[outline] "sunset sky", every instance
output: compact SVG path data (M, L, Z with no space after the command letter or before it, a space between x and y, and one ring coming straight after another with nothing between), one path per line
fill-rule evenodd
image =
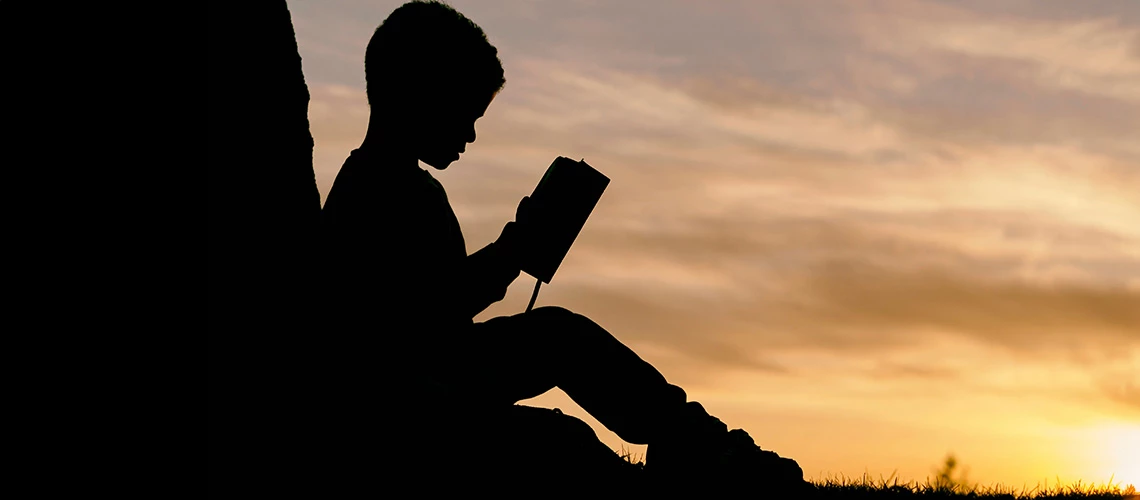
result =
M477 125L478 139L457 164L431 174L444 183L472 253L494 239L555 156L582 158L611 178L611 183L538 305L559 305L590 317L647 359L732 428L745 428L763 448L797 459L809 477L879 475L921 480L950 452L969 468L970 480L1016 486L1076 480L1140 484L1140 2L1046 1L484 1L448 2L485 29L505 67L506 85ZM348 153L362 140L369 111L364 92L363 55L371 33L400 1L289 1L309 92L316 178L323 199ZM524 274L479 320L524 311L535 280ZM557 391L526 403L560 408L590 422L611 448L624 444ZM519 443L521 453L541 455L542 443Z

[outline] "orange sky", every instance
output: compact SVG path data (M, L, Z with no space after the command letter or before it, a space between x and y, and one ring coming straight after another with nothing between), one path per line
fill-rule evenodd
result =
M435 175L445 185L472 252L492 240L556 155L584 158L613 181L538 305L562 305L592 318L645 357L730 426L746 428L762 447L797 459L809 476L872 474L922 480L949 451L956 454L975 480L1019 485L1066 480L1140 482L1140 66L1140 3L1059 1L593 2L450 2L484 29L503 61L508 83L477 125L479 138L458 163ZM324 197L344 159L362 138L369 113L363 90L363 52L372 31L400 1L293 1L289 2L311 97L310 114L317 182ZM478 320L524 310L534 283L525 275ZM622 443L556 391L528 403L557 406L590 422L615 449Z

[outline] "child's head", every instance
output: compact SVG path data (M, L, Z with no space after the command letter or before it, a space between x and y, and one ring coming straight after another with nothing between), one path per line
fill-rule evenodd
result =
M490 102L505 83L503 69L495 47L489 43L481 28L448 5L433 1L413 1L399 7L377 28L367 47L365 58L366 93L372 112L370 128L379 125L389 142L405 146L421 160L438 169L446 168L475 139L474 122L483 114Z

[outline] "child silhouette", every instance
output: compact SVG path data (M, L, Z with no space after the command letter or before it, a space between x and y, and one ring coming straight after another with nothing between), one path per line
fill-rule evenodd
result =
M365 138L344 162L321 212L328 258L327 314L350 356L340 367L348 378L393 381L385 386L409 397L425 394L442 395L485 408L509 406L557 387L626 442L649 445L645 470L694 472L703 468L725 468L725 456L754 456L755 474L779 470L781 477L802 482L802 473L793 462L759 450L742 430L731 431L645 361L591 319L559 307L539 307L524 313L474 323L473 317L503 298L509 285L521 274L517 256L527 233L527 197L520 202L514 221L506 223L498 239L470 255L444 189L418 161L442 171L450 166L476 138L475 125L506 82L497 51L477 25L444 3L415 1L400 6L378 27L368 44L365 57L366 90L371 112Z

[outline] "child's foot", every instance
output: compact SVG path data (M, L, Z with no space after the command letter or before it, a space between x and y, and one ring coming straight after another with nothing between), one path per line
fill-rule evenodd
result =
M750 482L755 486L761 485L769 490L776 489L792 492L807 492L815 488L803 479L803 471L795 460L780 456L773 451L761 449L743 429L734 429L727 433L725 446L721 458L719 476L738 484L742 481Z
M699 403L689 401L673 434L656 443L650 443L646 453L646 472L662 487L671 488L687 483L705 490L721 490L743 486L800 493L815 489L803 479L802 470L794 460L782 457L771 451L762 450L743 429L728 430L726 425L714 416L709 415Z

